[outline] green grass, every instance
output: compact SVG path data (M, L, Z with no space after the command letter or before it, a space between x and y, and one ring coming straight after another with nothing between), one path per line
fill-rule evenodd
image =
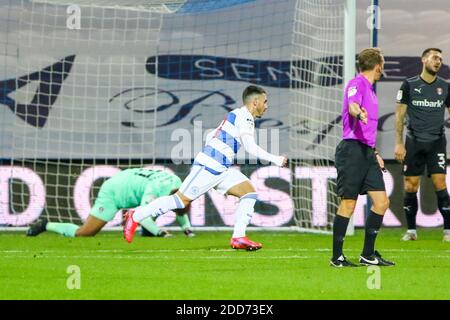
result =
M368 289L367 282L371 274L367 268L337 269L328 266L331 253L331 236L280 232L251 232L250 237L264 244L264 249L254 252L238 251L228 248L230 232L199 232L195 238L188 238L177 232L173 238L142 238L137 236L132 244L126 243L119 232L102 232L94 238L65 238L56 234L46 233L34 238L26 238L23 233L0 232L0 299L170 299L237 300L242 299L257 300L342 299L450 299L450 243L442 243L442 230L419 230L419 241L406 243L399 240L403 231L398 229L382 229L376 245L383 256L396 262L396 267L380 268L381 289ZM346 238L345 253L353 261L357 260L363 244L363 230L358 230L355 236ZM73 264L80 268L81 289L72 291L67 288L67 268Z

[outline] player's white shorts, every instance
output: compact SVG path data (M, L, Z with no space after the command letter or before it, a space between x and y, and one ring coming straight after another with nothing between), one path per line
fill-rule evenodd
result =
M205 167L198 165L193 165L189 174L183 182L179 189L180 192L189 199L194 200L211 189L214 188L223 195L231 188L245 181L249 181L248 177L236 169L230 168L218 175L215 175L205 169Z

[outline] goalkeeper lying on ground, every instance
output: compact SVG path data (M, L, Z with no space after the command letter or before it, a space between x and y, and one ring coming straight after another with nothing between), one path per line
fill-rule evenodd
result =
M135 169L127 169L116 174L104 182L101 187L94 205L87 219L81 227L71 223L58 223L50 222L46 219L40 219L27 230L27 236L36 236L45 231L50 231L58 233L68 237L89 236L94 236L104 227L107 222L111 221L119 210L145 205L157 198L170 195L175 193L181 185L181 181L179 177L173 174L158 170L149 170L137 168ZM150 217L141 222L143 235L165 237L170 236L169 232L160 230L153 219ZM187 213L189 208L176 210L176 220L186 235L190 237L194 236Z

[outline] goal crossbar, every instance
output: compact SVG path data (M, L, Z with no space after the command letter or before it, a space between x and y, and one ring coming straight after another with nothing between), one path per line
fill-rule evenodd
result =
M176 11L185 4L187 0L118 0L111 1L99 0L31 0L31 2L36 3L48 4L66 6L74 5L83 6L98 7L114 9L122 9L144 11L150 11L164 13L172 13Z

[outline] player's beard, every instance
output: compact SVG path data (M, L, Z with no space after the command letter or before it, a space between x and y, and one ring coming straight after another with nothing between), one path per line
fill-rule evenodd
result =
M432 67L425 66L425 69L427 72L428 73L433 76L434 76L438 73L439 69L438 67L437 71L434 71L432 68Z

